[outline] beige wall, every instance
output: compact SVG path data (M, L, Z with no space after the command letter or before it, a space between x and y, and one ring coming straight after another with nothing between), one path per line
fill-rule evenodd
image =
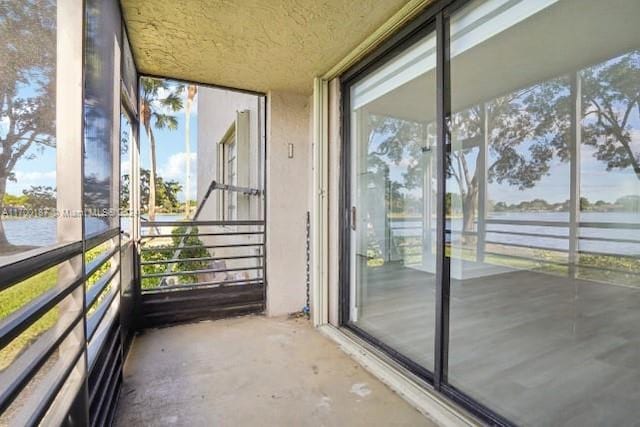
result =
M308 96L282 92L269 92L267 103L267 180L266 184L267 214L267 298L267 315L274 316L300 311L306 303L306 216L310 203L310 187L311 173L310 169L311 145L309 134L310 124L310 104ZM294 158L288 158L288 144L294 144Z

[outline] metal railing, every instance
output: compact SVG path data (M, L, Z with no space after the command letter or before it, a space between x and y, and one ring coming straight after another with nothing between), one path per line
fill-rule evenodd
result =
M157 221L141 223L142 235L140 239L140 279L143 294L147 293L199 288L209 288L225 286L264 283L264 247L265 221L253 220L219 221L188 221Z
M569 246L571 224L567 221L504 219L485 219L486 226L481 234L477 230L463 231L449 225L445 231L447 235L447 244L465 236L477 238L473 248L475 260L485 262L484 255L508 258L566 267L574 267L628 274L640 273L640 239L627 236L629 231L640 231L640 223L625 222L581 221L576 224L578 231L576 238L578 242L597 242L615 250L603 250L585 249L585 245L578 244L573 263L569 261L570 251ZM396 241L401 241L403 250L423 247L424 232L421 218L395 218L388 220L390 233ZM586 257L616 258L637 261L638 265L633 269L621 269L608 265L594 265L580 261ZM550 252L559 254L561 259L545 259L538 253L527 253L527 250ZM597 232L604 230L610 234L618 232L618 236L603 235ZM567 242L567 248L550 242L563 242ZM633 245L633 251L625 251L624 245ZM435 236L435 228L430 231ZM509 249L523 249L520 251L514 251ZM520 241L524 237L528 241ZM535 226L539 231L532 230ZM619 235L626 232L624 237ZM408 243L409 238L414 241ZM593 231L585 234L584 231ZM518 226L517 230L511 229ZM431 241L436 241L432 236ZM460 247L466 246L461 243Z
M22 297L34 293L33 297L9 312L0 313L0 424L38 425L53 412L70 412L72 405L80 404L89 415L91 425L108 423L114 413L107 408L113 408L121 375L122 350L118 318L118 299L120 291L119 264L120 248L119 229L112 229L86 240L60 245L0 266L0 296L8 297L10 291ZM96 374L103 370L117 373L108 377ZM86 395L78 392L83 389L87 390L88 400L75 398Z

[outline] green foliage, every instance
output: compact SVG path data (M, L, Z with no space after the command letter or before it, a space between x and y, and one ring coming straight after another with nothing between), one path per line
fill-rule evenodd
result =
M8 193L4 195L3 200L3 205L6 206L12 206L16 207L21 206L25 206L28 200L27 196L23 195L19 196L12 195Z
M166 244L155 247L153 251L143 251L141 257L143 261L166 261L171 259L176 249L184 238L183 247L190 247L190 249L185 249L180 252L178 259L206 258L210 256L202 241L198 237L198 228L193 226L185 237L179 236L187 233L187 226L181 226L175 227L172 231L171 245ZM164 263L160 264L146 265L142 266L143 274L163 273L169 271L172 265L175 272L199 270L208 268L207 261L197 261L187 261L168 264ZM152 289L158 287L161 282L161 278L145 278L142 283L142 289ZM198 277L195 275L181 275L177 276L180 284L198 283Z
M58 267L56 266L42 272L20 283L0 292L0 321L26 306L40 296L54 288L58 282ZM59 307L54 307L16 338L6 347L0 351L0 372L10 365L15 358L41 335L52 327L57 321L59 317ZM88 290L98 279L110 269L112 262L108 261L93 275L86 281ZM85 257L88 264L107 249L107 245L103 244L87 252Z
M53 187L47 186L31 186L31 188L27 190L23 190L23 196L26 197L25 207L32 209L42 209L46 208L51 209L56 209L56 191Z
M165 212L175 212L180 209L181 204L178 200L178 195L182 188L179 182L175 181L165 181L161 176L156 176L155 184L156 194L156 206L160 206L160 211ZM146 169L141 169L140 182L141 180L141 208L142 212L148 212L149 196L150 170ZM125 186L125 193L122 198L128 207L129 199L129 193L128 186ZM124 180L128 185L129 179L129 175L125 175Z
M7 317L19 310L41 295L50 290L57 284L57 271L58 267L53 267L3 291L0 292L0 322ZM8 346L0 350L0 372L10 365L16 357L43 333L50 329L55 323L59 317L58 308L54 307L16 338L10 342Z
M628 195L617 199L614 203L610 203L600 200L592 202L586 197L580 197L580 211L585 212L631 212L636 213L640 212L640 196L632 195ZM497 212L565 212L569 211L569 200L557 203L550 203L543 199L535 199L528 201L524 201L513 204L508 204L504 202L494 203L492 211Z

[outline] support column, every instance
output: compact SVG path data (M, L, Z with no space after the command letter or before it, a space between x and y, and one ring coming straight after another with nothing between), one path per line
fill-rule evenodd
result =
M571 132L569 140L570 160L570 188L569 211L569 245L568 262L569 266L568 271L570 278L575 278L577 271L577 264L579 260L579 232L580 210L580 155L581 133L581 81L579 71L571 77Z
M306 214L310 206L311 174L309 173L311 164L310 121L310 97L284 92L269 92L267 103L266 204L266 219L267 315L276 316L301 311L306 303L306 267ZM293 144L293 152L290 158L289 144Z
M74 242L83 240L83 185L83 84L83 11L82 2L75 0L58 0L57 5L56 94L56 166L57 207L59 213L57 224L57 242ZM59 357L71 364L79 348L85 349L84 353L70 378L70 384L80 389L77 397L70 403L72 416L79 426L88 423L88 395L86 374L85 317L81 322L59 347ZM84 284L82 283L58 306L59 320L55 327L60 333L67 325L61 319L84 312ZM73 281L84 276L84 256L77 256L59 265L57 274L58 286L67 286Z

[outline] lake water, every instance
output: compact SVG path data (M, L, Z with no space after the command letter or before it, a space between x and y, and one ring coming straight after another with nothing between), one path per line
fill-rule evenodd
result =
M2 220L8 242L15 245L40 246L48 246L56 243L56 218L25 218L21 219ZM105 222L98 218L86 217L85 222L87 235L92 235L100 232L105 231L109 228ZM175 221L183 219L183 215L163 214L158 214L156 219L159 221ZM129 230L132 219L124 216L121 220L121 226L123 230Z

